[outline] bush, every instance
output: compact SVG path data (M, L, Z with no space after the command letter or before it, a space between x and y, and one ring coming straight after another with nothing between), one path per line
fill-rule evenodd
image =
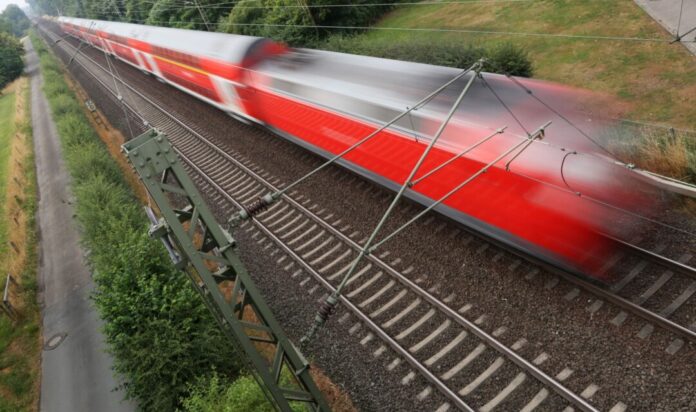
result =
M533 73L533 68L527 51L510 43L503 43L494 48L488 56L490 64L495 68L496 72L523 77L532 77Z
M94 274L95 288L92 299L104 323L104 332L109 352L113 355L114 369L122 378L126 397L137 401L139 409L146 411L175 410L201 372L213 369L226 371L226 377L233 377L241 367L236 362L229 344L198 295L183 274L173 268L167 255L159 243L150 239L147 234L147 224L141 209L117 166L81 112L79 103L70 92L55 60L36 37L32 35L32 42L40 54L46 90L57 124L67 167L72 177L72 188L76 198L76 215L82 230L82 241L90 253L88 260Z
M20 42L14 37L8 33L0 32L0 90L6 85L18 78L22 73L24 65L22 58L24 51Z
M448 41L434 43L430 41L413 39L406 40L388 39L374 39L358 36L335 35L329 38L318 47L326 50L384 58L460 68L467 68L482 57L488 59L487 71L525 77L531 77L534 72L526 50L509 43L504 43L490 49L477 45Z
M85 122L82 113L70 113L61 118L57 123L57 129L61 135L71 136L71 144L84 144L88 142L95 142L93 129Z
M270 412L274 410L261 390L254 378L247 376L240 377L231 384L222 379L215 372L207 379L201 379L196 386L191 388L191 395L182 401L183 409L188 412L235 412L239 411L250 412ZM306 410L302 404L292 405L293 411L301 412Z
M67 94L60 93L62 94L57 94L51 99L49 103L52 111L53 116L60 121L63 116L70 114L78 114L82 111L80 107L73 97Z

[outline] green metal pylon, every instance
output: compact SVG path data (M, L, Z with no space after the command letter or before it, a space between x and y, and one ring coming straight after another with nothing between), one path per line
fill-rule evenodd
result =
M162 217L158 220L151 208L147 211L153 225L149 234L162 240L177 268L185 271L219 324L239 353L245 355L250 369L272 404L280 411L291 411L291 403L302 402L314 411L330 411L328 406L309 373L309 364L284 333L234 250L235 243L230 234L219 225L181 164L177 154L165 136L156 130L151 130L124 144L123 150L150 194Z

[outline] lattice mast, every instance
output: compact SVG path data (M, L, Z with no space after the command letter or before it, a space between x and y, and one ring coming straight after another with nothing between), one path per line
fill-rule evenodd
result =
M235 241L217 222L183 168L175 151L164 135L152 129L123 145L123 150L148 191L162 218L158 218L150 207L147 211L151 222L150 235L162 241L177 268L185 272L220 326L239 353L245 355L250 369L272 404L280 411L290 411L292 402L302 402L315 411L330 411L328 406L309 373L309 364L299 351L285 335L235 251Z

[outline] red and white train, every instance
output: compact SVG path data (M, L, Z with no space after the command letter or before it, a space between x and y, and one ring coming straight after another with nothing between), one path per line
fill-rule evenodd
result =
M637 225L634 219L619 210L647 206L651 188L635 180L624 167L595 152L597 148L574 126L529 96L528 92L505 76L481 73L494 93L477 79L416 177L423 175L505 125L508 129L419 182L406 193L411 199L424 204L432 203L511 147L528 138L528 132L550 121L543 140L534 142L512 162L508 171L505 166L514 152L446 200L436 211L515 248L575 272L599 276L614 246L602 233L622 237ZM238 118L253 121L323 156L335 155L372 132L461 72L452 68L314 50L292 49L264 38L62 17L57 20L66 32ZM427 105L410 114L340 160L342 165L393 190L402 184L467 81L471 73L450 86ZM597 122L588 122L584 113L574 109L587 100L587 93L546 82L518 78L534 95L590 132L598 131ZM569 156L573 150L583 153Z

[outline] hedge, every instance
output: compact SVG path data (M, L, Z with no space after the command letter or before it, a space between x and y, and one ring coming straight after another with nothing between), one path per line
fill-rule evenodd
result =
M340 52L407 61L466 69L481 58L486 58L488 62L485 71L524 77L531 77L533 73L533 66L527 52L523 49L510 43L502 43L492 47L488 47L460 42L448 41L433 42L426 39L413 39L383 38L375 39L363 36L333 35L317 46L321 49Z

